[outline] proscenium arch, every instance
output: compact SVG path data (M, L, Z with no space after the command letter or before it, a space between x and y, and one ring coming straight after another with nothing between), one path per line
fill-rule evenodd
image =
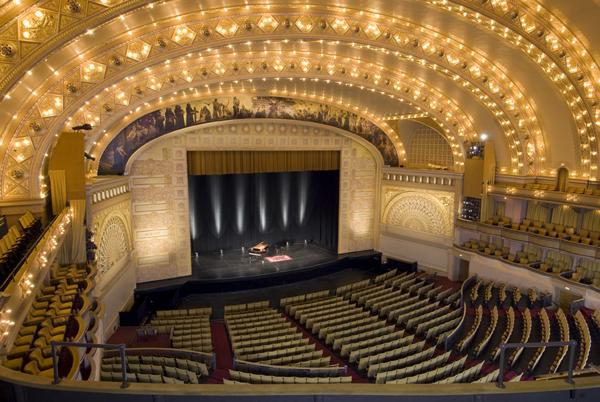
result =
M305 127L328 131L357 143L367 150L376 163L378 174L381 174L384 165L384 161L380 153L372 143L357 135L336 127L309 121L272 118L251 118L247 119L236 119L217 121L201 124L172 131L144 144L135 151L128 160L123 175L129 177L131 168L137 159L144 151L160 142L179 135L192 133L199 130L214 129L221 127L262 124L282 124L295 125L301 128ZM232 150L227 145L223 145L217 148L211 146L210 150ZM248 147L243 150L261 150L257 147ZM204 150L203 146L198 146L193 150ZM302 150L302 146L297 149Z
M340 170L340 204L347 207L340 207L340 235L338 244L345 250L354 247L355 241L366 239L371 243L368 248L376 247L379 239L378 219L380 212L381 180L383 161L378 151L367 141L338 128L316 123L281 119L249 119L221 121L180 129L160 137L142 146L130 159L124 173L131 183L135 182L137 161L145 159L147 167L155 166L158 159L174 168L173 175L183 178L187 173L185 152L189 150L217 151L234 149L247 151L324 150L340 150L342 156ZM363 171L365 169L370 173L363 179L369 183L368 188L364 187L361 180L354 175L353 170ZM162 150L168 143L177 148L170 157L161 157ZM354 211L349 207L354 199L370 200L365 204L357 205L358 210ZM185 187L185 179L180 180L167 180L174 186ZM136 203L135 184L131 188L132 203ZM168 207L165 212L171 214L181 214L182 209L176 211ZM354 164L355 160L368 161L367 166L362 163ZM185 251L187 262L189 259L189 250ZM365 238L363 230L367 230L368 238ZM279 141L279 137L288 139ZM189 238L189 234L180 240ZM150 150L157 153L146 153ZM270 138L275 141L265 141ZM260 126L260 130L253 128ZM365 214L371 217L366 219Z
M108 146L120 135L124 135L124 130L140 118L151 115L165 108L173 108L177 105L183 106L187 103L206 102L218 98L220 103L224 100L232 100L236 94L215 94L181 99L181 102L172 102L159 104L160 108L141 110L133 115L128 115L126 120L111 128L111 133L101 145L92 155L96 157L96 161L88 161L88 173L97 176L99 167ZM252 123L259 121L283 121L304 123L309 121L325 128L336 128L339 133L344 132L346 137L356 140L360 139L374 148L381 158L382 164L384 159L380 150L359 134L330 124L292 118L264 117L259 118L253 117L244 117L238 118L228 115L227 117L198 123L185 127L191 129L195 128L211 127L217 122L237 121L241 123L248 121ZM263 97L281 101L289 100L306 102L316 108L324 104L335 108L343 113L351 113L363 118L371 124L379 129L391 140L390 135L394 135L387 126L383 127L380 123L344 106L300 96L283 96L263 95L252 93L247 93L242 97L238 94L241 98ZM176 129L159 135L143 143L140 148L151 143L156 139L161 138L175 132L181 132L182 129ZM126 166L130 165L129 161L138 150L128 156ZM400 155L397 151L398 162L401 163ZM248 106L241 103L241 107ZM256 112L246 108L249 111Z

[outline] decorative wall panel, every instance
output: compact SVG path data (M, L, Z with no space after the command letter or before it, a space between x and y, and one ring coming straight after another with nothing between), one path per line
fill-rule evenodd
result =
M411 231L449 237L453 236L454 208L454 193L449 192L404 188L387 188L384 193L382 222L387 228L406 229Z

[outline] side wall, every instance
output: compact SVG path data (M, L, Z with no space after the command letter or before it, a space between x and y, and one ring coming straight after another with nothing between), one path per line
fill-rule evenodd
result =
M456 190L460 185L459 175L396 169L387 169L381 191L380 238L380 251L387 257L418 262L421 268L446 274L452 260L451 253L454 233L455 211L457 211L458 196Z
M216 122L197 127L191 127L160 138L141 148L130 160L127 169L132 196L132 221L134 250L136 250L137 282L144 282L189 275L191 274L191 258L187 172L187 150L337 150L341 151L339 229L338 252L344 253L375 248L377 243L377 217L379 213L379 180L382 162L380 156L371 144L341 130L314 123L272 119Z
M96 292L103 304L104 312L102 319L104 341L114 331L119 324L118 320L119 312L125 310L132 298L136 283L136 274L134 254L132 248L131 211L131 195L128 187L128 179L123 177L97 179L87 186L88 221L88 228L93 234L93 238L96 245L96 262L98 270Z

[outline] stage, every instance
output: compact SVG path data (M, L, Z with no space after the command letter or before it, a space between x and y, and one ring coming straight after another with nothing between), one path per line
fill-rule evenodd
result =
M338 254L313 244L305 245L301 243L281 248L278 254L272 249L263 257L256 257L250 258L247 251L242 255L241 249L231 250L224 250L222 255L218 252L204 253L191 257L192 263L192 275L183 277L143 283L138 284L136 292L141 293L170 290L178 288L185 293L227 291L254 288L281 284L327 274L350 267L370 269L379 269L381 254L372 250L342 254ZM280 257L287 256L291 259L285 261L269 262L266 258L272 256Z
M247 249L242 253L241 249L225 250L222 255L218 252L204 253L192 258L192 279L204 281L209 280L222 280L259 277L275 274L285 273L319 264L336 259L338 254L313 244L305 245L301 243L280 248L278 253L271 247L264 257L250 256ZM271 262L267 259L285 258L289 256L289 260Z

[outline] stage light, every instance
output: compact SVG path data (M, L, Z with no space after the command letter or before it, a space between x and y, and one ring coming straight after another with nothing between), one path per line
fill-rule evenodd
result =
M300 172L298 180L299 180L298 193L299 198L298 203L298 226L304 226L306 217L307 206L310 181L310 172Z
M213 227L214 233L217 238L221 237L223 228L222 223L222 184L220 176L209 176L209 182L212 207L213 215Z
M245 219L246 189L245 182L242 176L235 176L235 187L236 195L235 193L236 213L236 230L238 235L242 235L245 230Z
M280 202L281 210L281 214L282 220L283 230L287 230L289 225L289 218L290 196L290 174L280 174L278 177L280 182L281 194L281 204Z
M264 234L267 230L267 201L266 180L266 176L262 174L257 176L257 193L258 201L259 223L259 231Z

